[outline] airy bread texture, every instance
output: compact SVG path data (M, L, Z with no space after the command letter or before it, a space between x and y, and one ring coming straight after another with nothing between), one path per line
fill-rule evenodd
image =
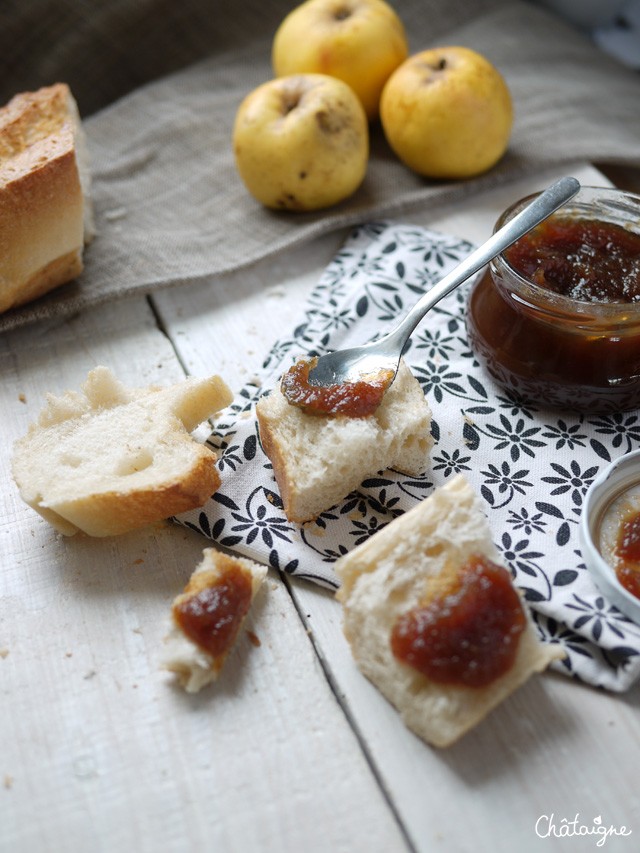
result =
M91 536L106 536L122 533L202 505L219 486L220 480L216 467L216 455L188 434L201 423L231 402L233 395L219 376L203 379L192 378L166 388L127 389L106 367L97 367L90 372L80 393L70 391L59 397L48 395L46 407L24 437L15 443L12 461L13 474L23 500L62 533L69 535L82 531Z
M314 519L322 512L330 508L359 486L365 478L387 468L393 468L412 476L419 476L427 469L433 440L430 433L431 412L418 382L402 360L396 377L375 413L367 417L311 415L288 403L278 387L259 400L256 410L262 446L271 461L287 519L301 523Z
M457 476L402 516L395 519L378 533L336 562L335 569L342 584L336 595L343 605L344 630L359 668L399 711L405 724L425 741L438 747L449 746L476 724L535 672L543 671L550 662L565 655L559 647L541 643L525 605L526 625L519 638L515 661L509 671L484 687L470 687L435 683L412 667L399 661L391 652L390 635L398 617L432 597L442 584L448 587L452 572L460 569L473 556L483 556L501 565L498 552L492 542L488 523L472 487L462 476Z
M94 234L90 192L90 175L85 141L76 103L66 84L58 84L30 93L18 94L0 110L0 312L25 303L78 276L83 268L83 246Z
M246 558L226 555L212 548L204 549L202 561L196 568L183 592L174 599L172 612L173 616L171 628L165 640L166 646L162 667L175 673L179 684L189 693L196 693L205 685L216 680L224 664L246 616L241 614L237 617L235 635L231 644L223 654L212 656L189 638L185 634L175 618L175 607L196 596L204 590L213 589L230 569L239 569L249 577L251 584L251 603L255 597L267 573L267 567Z

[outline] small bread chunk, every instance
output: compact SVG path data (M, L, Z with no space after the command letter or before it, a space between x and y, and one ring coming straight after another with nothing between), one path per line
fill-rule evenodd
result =
M167 388L128 389L116 379L107 367L97 367L89 373L81 393L70 391L59 397L48 395L47 403L38 420L14 446L12 468L22 499L62 533L69 535L82 531L91 536L106 536L123 533L202 505L219 486L220 480L216 467L216 455L188 434L201 423L231 402L233 395L219 376L203 379L191 378Z
M256 563L249 559L226 555L212 548L204 549L202 560L195 570L183 592L175 598L172 607L172 626L165 640L166 648L163 663L164 668L177 674L178 683L189 693L194 693L217 678L238 635L250 606L267 573L267 567Z
M66 84L58 84L35 91L17 95L0 110L0 312L25 303L78 276L83 268L83 247L94 234L90 196L90 174L84 136L75 100Z
M359 668L399 711L405 724L425 741L438 747L447 747L483 719L488 713L534 673L544 670L550 662L565 656L560 647L541 643L524 602L524 628L518 636L514 660L508 670L484 686L474 687L456 683L438 683L393 655L390 638L399 617L450 590L453 577L476 556L500 565L499 555L492 541L489 526L478 499L467 480L458 475L405 514L395 519L375 535L336 562L335 569L342 584L336 595L343 605L344 630Z
M312 415L288 403L278 387L259 400L256 410L262 446L271 461L287 518L291 521L302 523L313 519L336 504L369 477L384 469L393 468L411 476L419 476L427 469L433 440L430 432L431 412L421 387L403 360L396 377L374 414L364 417Z

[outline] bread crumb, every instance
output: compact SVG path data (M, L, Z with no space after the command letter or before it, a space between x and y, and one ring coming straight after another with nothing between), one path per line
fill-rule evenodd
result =
M282 286L275 286L266 292L267 297L273 297L282 298L286 296L286 289Z
M138 565L144 563L144 559L142 558L137 558L137 559L133 561L133 565Z
M26 398L25 394L21 392L21 393L18 394L18 400L23 403L26 403Z
M73 653L69 651L65 653L65 657L67 658L71 658L73 655Z
M89 670L83 677L84 680L89 680L93 678L96 674L96 670Z
M9 654L9 649L7 648L0 648L0 658L5 659Z
M252 630L247 630L246 633L249 639L253 646L257 647L261 647L261 642L258 636Z
M4 779L4 788L8 790L12 788L13 784L13 777L8 774L5 774Z
M105 211L104 216L105 220L110 221L116 221L123 218L127 217L127 210L123 207L115 208L109 211Z

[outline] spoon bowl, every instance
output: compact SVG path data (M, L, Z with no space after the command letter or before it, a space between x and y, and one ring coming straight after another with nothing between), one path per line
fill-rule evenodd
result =
M402 354L414 329L427 312L445 296L480 270L495 257L547 218L575 195L581 187L574 177L565 177L556 182L539 195L515 217L501 228L420 298L400 323L388 334L374 341L358 346L333 352L320 357L309 372L308 381L310 385L325 387L366 380L383 372L388 375L390 385L395 377Z

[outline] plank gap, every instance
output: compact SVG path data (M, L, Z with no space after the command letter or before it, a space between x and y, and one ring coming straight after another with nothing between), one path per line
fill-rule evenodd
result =
M186 376L190 375L187 365L179 349L172 338L167 325L164 320L160 311L156 305L152 294L147 294L145 299L154 318L157 328L161 334L163 334L169 343L181 368Z
M418 849L414 844L408 831L403 822L399 812L370 751L365 738L341 691L328 663L315 639L314 633L305 616L304 610L298 600L289 577L284 572L279 571L280 576L289 594L300 619L332 693L356 739L366 762L387 804L410 853L418 853Z

